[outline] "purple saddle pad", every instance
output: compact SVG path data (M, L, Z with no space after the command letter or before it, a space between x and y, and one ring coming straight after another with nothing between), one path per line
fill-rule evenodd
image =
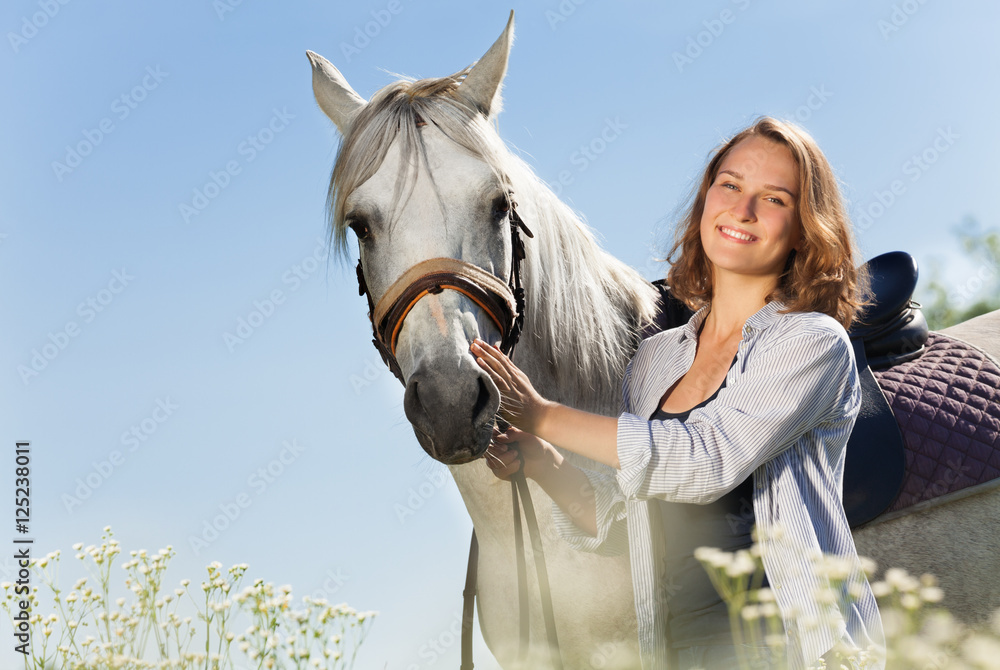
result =
M1000 367L979 350L961 341L933 331L927 341L925 351L919 358L890 368L872 371L891 407L904 438L906 467L900 494L886 511L891 512L1000 477Z

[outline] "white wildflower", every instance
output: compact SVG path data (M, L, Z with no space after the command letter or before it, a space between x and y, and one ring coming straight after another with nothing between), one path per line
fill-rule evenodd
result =
M944 596L944 593L942 589L936 586L925 586L919 590L919 596L922 601L929 603L940 603Z
M886 581L880 581L870 584L874 595L878 598L886 597L892 592L892 588Z
M905 570L898 568L889 568L885 574L885 582L900 592L908 592L915 591L919 586L919 580L908 574Z
M747 551L742 550L737 552L731 563L726 568L726 574L731 577L750 576L756 571L756 564Z
M997 659L1000 658L1000 641L986 636L977 634L966 640L963 646L964 655L967 659L984 668L997 668Z

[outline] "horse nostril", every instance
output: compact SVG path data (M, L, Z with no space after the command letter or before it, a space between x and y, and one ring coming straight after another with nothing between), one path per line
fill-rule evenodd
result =
M409 381L404 392L404 410L408 418L415 427L425 432L430 432L431 428L429 424L430 420L429 414L423 403L419 389L420 381L418 376L414 375Z
M477 396L472 412L472 417L474 425L491 420L496 410L493 406L493 397L482 376L477 378L477 387L478 391Z

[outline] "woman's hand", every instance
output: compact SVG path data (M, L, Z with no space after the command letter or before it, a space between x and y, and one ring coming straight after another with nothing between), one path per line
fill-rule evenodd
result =
M507 356L496 347L476 337L470 348L478 363L491 377L501 394L501 399L499 413L502 418L525 431L534 432L547 402L536 391L527 377Z
M617 418L603 416L579 410L547 400L538 394L525 374L512 363L509 358L496 347L476 338L470 346L470 351L476 358L478 364L488 373L501 394L499 414L507 421L526 433L536 435L552 444L616 468L620 467L617 451Z
M525 476L537 480L543 480L562 464L564 458L552 445L531 433L527 433L512 426L504 433L494 429L493 439L486 453L486 461L494 475L501 479L506 480L523 466Z
M594 490L586 474L565 460L561 453L547 441L512 426L502 433L495 429L492 442L486 453L486 463L499 479L507 480L523 466L525 476L536 481L543 489L578 526L592 536L597 536L596 504Z

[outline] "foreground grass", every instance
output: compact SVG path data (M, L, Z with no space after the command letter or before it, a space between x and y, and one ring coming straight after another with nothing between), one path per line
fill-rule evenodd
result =
M888 568L881 579L870 583L878 602L886 639L886 649L836 648L812 668L835 668L839 670L860 670L876 666L883 654L887 670L1000 670L1000 609L995 613L991 622L982 627L971 627L960 622L940 604L944 594L933 575L914 576L899 568ZM774 595L769 588L760 588L764 576L760 545L755 544L748 550L729 552L704 547L695 552L728 607L736 641L767 650L757 654L750 652L741 660L740 669L788 667L784 659L785 637ZM864 579L872 579L876 570L874 563L863 558L858 561L828 556L814 556L810 567L823 586L815 596L818 603L834 607L842 600L849 601L858 594ZM820 622L800 622L800 625L824 625ZM772 660L762 661L764 654Z
M290 586L277 587L258 578L244 587L247 564L235 565L224 571L218 562L207 565L207 578L194 588L187 578L171 588L165 584L165 571L176 552L169 546L152 555L144 550L129 552L130 559L121 564L130 596L112 599L112 568L122 551L109 526L105 528L100 546L74 545L75 557L86 565L90 577L79 579L67 593L57 583L61 554L59 550L31 563L38 583L28 595L15 594L15 585L4 581L1 602L17 632L29 632L31 652L24 657L24 668L39 670L54 668L80 670L104 668L190 670L322 668L328 670L349 670L376 614L372 612L359 612L343 604L333 606L323 599L302 598L301 608L294 608ZM19 621L22 599L29 604L27 621ZM249 622L242 633L233 629ZM51 608L42 602L43 593Z

